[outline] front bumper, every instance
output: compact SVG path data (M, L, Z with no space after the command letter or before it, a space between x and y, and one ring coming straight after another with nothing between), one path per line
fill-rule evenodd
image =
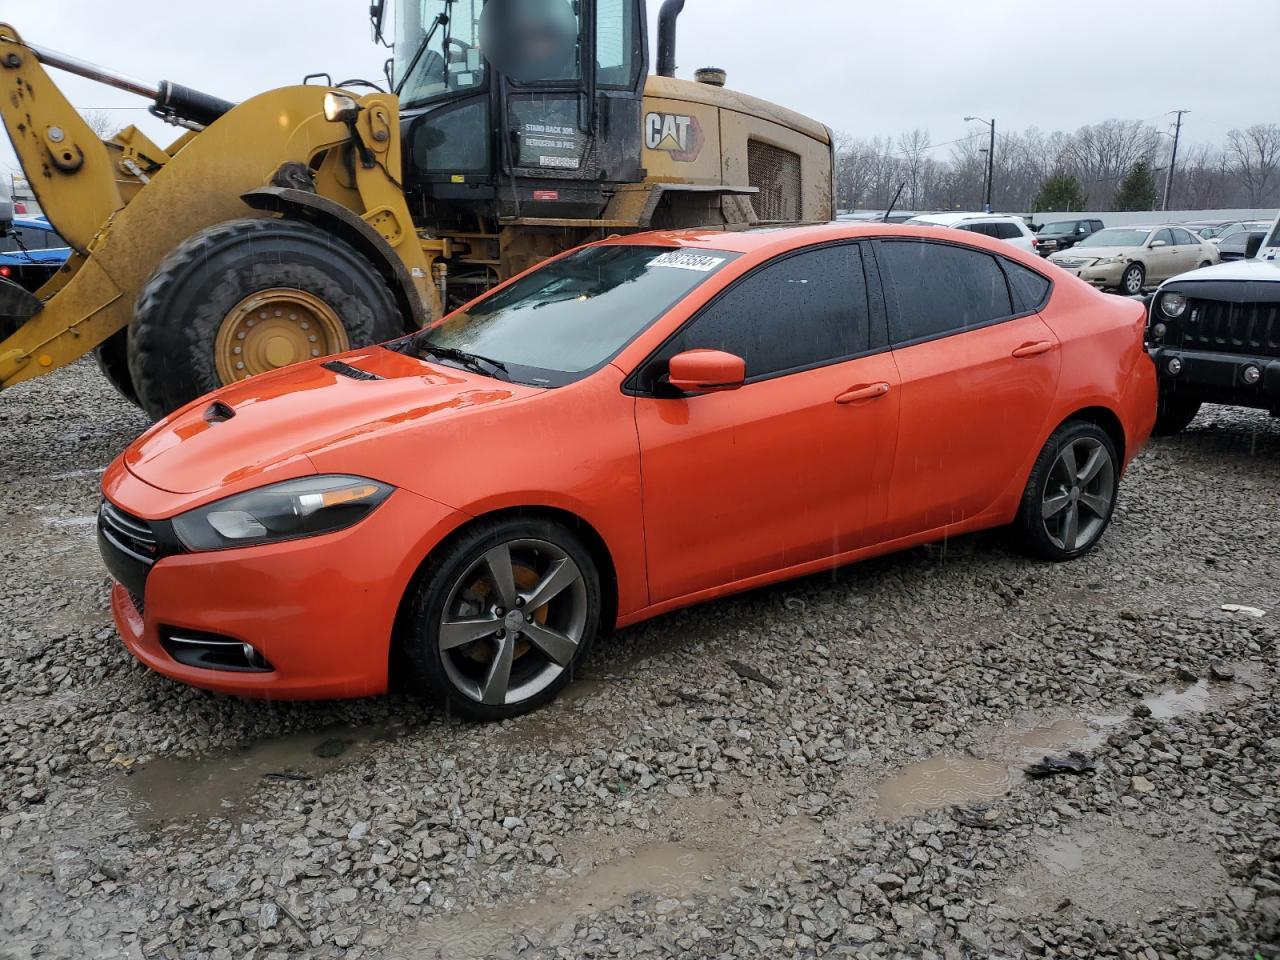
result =
M1184 349L1178 347L1152 346L1149 352L1156 366L1162 394L1182 399L1274 410L1280 409L1280 358ZM1245 376L1251 366L1262 374L1256 383L1250 384ZM1177 374L1170 372L1170 361L1176 358L1182 366Z
M1094 265L1077 268L1063 267L1069 272L1096 287L1103 288L1114 288L1119 286L1124 270L1129 264L1123 262L1103 265Z
M466 517L449 508L400 489L366 519L347 530L312 538L248 548L162 556L139 581L135 576L128 587L117 581L111 593L111 611L126 648L143 664L162 675L196 687L234 695L279 699L324 699L357 697L386 692L392 635L400 603L426 553ZM264 672L239 672L180 664L165 648L163 639L172 634L212 635L253 645L273 668ZM122 481L118 474L109 492L117 507L144 518L157 491L130 475Z

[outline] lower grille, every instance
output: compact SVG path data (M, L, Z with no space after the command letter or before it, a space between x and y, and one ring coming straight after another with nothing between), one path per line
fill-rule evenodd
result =
M1218 352L1280 357L1280 303L1239 303L1205 300L1191 300L1181 328L1181 344L1184 348L1208 350Z

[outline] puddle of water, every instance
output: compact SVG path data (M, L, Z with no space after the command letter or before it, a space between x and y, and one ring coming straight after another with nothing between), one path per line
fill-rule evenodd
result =
M324 773L339 768L364 754L373 742L395 739L399 731L381 727L342 727L290 735L257 742L234 751L189 757L164 757L136 766L116 782L133 819L144 827L153 828L192 818L232 817L268 780L318 780Z
M1143 702L1151 711L1152 719L1169 719L1188 714L1205 712L1243 700L1253 692L1249 687L1234 683L1212 683L1207 680L1201 680L1191 685L1169 689L1145 698Z
M725 860L722 851L671 843L654 843L565 880L560 887L549 887L538 896L472 912L452 915L424 924L411 939L411 952L405 956L473 960L488 957L513 937L521 934L534 939L550 935L579 916L625 905L638 896L678 900L722 891Z
M1068 835L1042 840L1034 851L1032 862L1016 874L998 897L1017 916L1053 916L1067 900L1070 910L1113 922L1141 923L1173 903L1209 903L1230 881L1211 846L1166 838L1155 838L1120 826L1103 817L1089 817Z
M902 768L896 775L882 782L876 790L881 813L892 818L916 815L927 811L955 806L969 806L989 801L1008 793L1012 786L1011 774L1005 763L952 756L937 756Z

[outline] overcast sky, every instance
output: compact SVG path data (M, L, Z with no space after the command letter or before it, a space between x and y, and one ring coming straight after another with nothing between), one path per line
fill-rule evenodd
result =
M962 119L970 114L996 118L1000 129L1071 129L1112 116L1166 125L1170 109L1189 108L1184 131L1193 142L1221 143L1230 127L1274 121L1274 39L1280 35L1280 1L1074 0L1054 4L1016 0L689 0L681 24L678 58L682 77L707 64L727 68L731 86L793 108L855 136L894 134L916 127L926 128L937 145L978 131ZM232 100L300 80L308 71L379 78L385 53L370 42L366 0L176 0L148 7L145 16L100 0L0 0L0 15L28 40L151 81L170 79ZM82 108L139 107L139 98L55 72L74 105ZM166 142L174 134L139 110L111 110L120 124L137 123ZM14 163L6 141L0 163ZM650 0L651 19L656 20L657 0Z

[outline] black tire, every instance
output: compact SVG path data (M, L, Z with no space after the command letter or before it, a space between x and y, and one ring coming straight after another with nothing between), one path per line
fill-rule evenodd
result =
M1145 267L1139 263L1133 263L1128 266L1122 274L1118 288L1121 293L1130 296L1140 295L1145 284Z
M1198 268L1206 268L1213 265L1211 261L1202 261L1198 266Z
M1015 544L1022 551L1037 558L1057 562L1075 559L1090 552L1098 543L1111 521L1119 487L1120 463L1114 443L1108 433L1095 423L1071 419L1050 436L1031 471L1012 530ZM1099 450L1104 459L1097 474L1086 483L1078 479L1093 460L1080 464L1073 496L1066 488L1062 460L1069 446L1075 456L1081 450ZM1069 538L1063 532L1060 512L1049 515L1051 499L1056 507L1065 495L1067 503L1065 509L1077 514L1076 538ZM1080 529L1080 520L1088 521L1084 530Z
M319 228L295 221L251 218L214 225L188 238L163 260L141 291L128 336L128 368L142 407L155 419L167 414L186 403L222 385L215 364L215 342L222 323L236 306L258 291L284 287L316 297L337 314L352 348L388 340L405 332L405 324L390 288L371 263L346 243Z
M450 714L474 721L495 721L525 714L552 700L572 680L600 630L602 604L599 572L589 550L571 529L546 519L507 518L479 522L437 549L411 588L396 642L413 687L441 703ZM482 620L505 627L514 615L518 622L521 609L533 611L524 616L529 622L541 614L543 626L551 627L563 637L577 636L576 647L569 648L561 664L555 662L521 632L510 632L514 649L508 683L500 689L507 702L481 702L509 631L502 630L445 650L442 637L447 621L461 625ZM488 605L502 590L490 579L491 591L478 595L468 587L476 573L477 566L491 571L485 560L505 547L515 571L520 598L510 610ZM524 596L533 597L535 584L545 583L553 566L567 557L581 576L559 591L546 606L523 607ZM522 563L531 575L527 586L518 583Z
M1199 401L1168 396L1162 391L1158 401L1156 421L1153 430L1153 436L1171 436L1181 432L1194 420L1203 404Z
M136 407L141 405L128 368L128 330L122 328L93 350L96 363L100 371L117 392Z

